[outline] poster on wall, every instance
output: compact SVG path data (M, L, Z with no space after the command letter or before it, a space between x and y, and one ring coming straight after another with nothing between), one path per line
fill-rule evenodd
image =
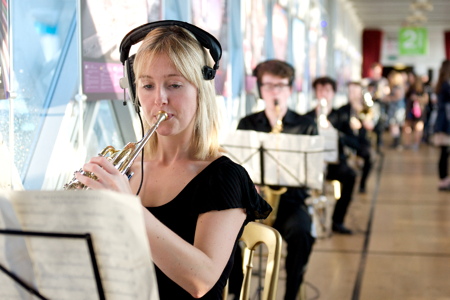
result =
M81 64L82 84L82 93L86 95L88 100L97 100L108 99L115 100L119 99L123 100L124 92L119 83L120 78L123 77L123 67L120 61L119 45L123 37L134 28L147 22L147 0L136 0L132 2L123 1L121 2L114 2L110 0L80 0L81 16L81 46L82 60Z
M323 35L319 38L318 43L318 59L320 71L319 70L320 75L325 75L327 72L327 48L328 40L326 36Z
M256 78L252 76L252 72L256 65L266 59L265 42L265 33L267 25L266 6L266 1L256 0L244 1L245 8L244 6L245 21L243 31L244 38L243 42L244 60L246 76L246 91L250 93L256 93Z
M273 45L275 45L274 50L275 54L275 58L285 61L287 58L288 31L288 18L286 10L279 4L275 4L273 8L272 15L272 27Z
M228 31L227 33L228 25L227 21L228 19L226 5L226 0L210 0L208 1L192 1L192 23L197 26L203 29L214 36L220 42L222 49L222 57L219 63L219 68L216 73L215 81L216 93L220 95L228 96L225 89L227 76L227 67L228 63L226 60L228 56Z
M306 54L306 49L305 24L302 20L298 19L293 19L292 28L293 26L293 40L294 66L296 70L296 77L294 87L298 93L303 91L307 92L309 84L308 72L305 72Z
M334 52L334 58L336 73L336 79L337 91L343 93L346 89L347 84L351 79L351 67L352 63L350 58L344 51L337 49Z
M398 44L399 48L399 55L426 55L428 48L428 33L427 28L419 27L404 27L399 30Z
M308 55L309 69L309 73L311 78L315 78L318 76L318 72L317 68L318 64L318 57L317 59L318 51L318 41L319 35L317 29L313 27L310 27L308 31L308 35L309 51Z

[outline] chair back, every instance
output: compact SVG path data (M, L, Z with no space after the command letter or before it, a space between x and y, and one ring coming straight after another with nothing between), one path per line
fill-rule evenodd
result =
M253 222L249 222L245 227L242 235L241 240L245 245L243 249L243 268L244 278L241 290L240 300L248 300L250 297L250 291L252 275L254 252L260 244L265 244L268 248L266 269L264 275L263 300L275 300L278 282L282 245L282 238L279 232L275 229L261 223Z

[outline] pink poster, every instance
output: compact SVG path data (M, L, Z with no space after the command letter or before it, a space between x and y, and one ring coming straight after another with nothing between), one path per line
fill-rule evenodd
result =
M122 39L126 34L134 28L147 22L147 0L137 0L130 2L125 1L119 2L108 0L81 0L81 22L82 80L83 92L87 97L88 100L117 99L123 100L124 93L119 84L119 80L123 75L123 69L120 59L119 46Z
M227 67L228 63L226 60L228 56L227 54L228 50L227 44L228 36L227 30L228 26L227 21L227 17L226 0L209 0L207 1L192 1L192 23L197 26L203 29L214 36L220 42L222 49L222 57L219 63L219 68L216 73L215 81L216 93L220 95L228 96L225 88L227 79Z

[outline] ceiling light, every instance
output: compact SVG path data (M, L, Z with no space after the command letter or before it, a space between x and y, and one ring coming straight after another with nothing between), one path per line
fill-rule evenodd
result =
M416 0L411 3L410 8L413 10L421 10L432 11L433 9L433 5L427 0Z

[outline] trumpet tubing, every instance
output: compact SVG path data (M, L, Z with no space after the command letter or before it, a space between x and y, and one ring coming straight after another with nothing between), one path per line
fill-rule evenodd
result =
M280 111L280 107L277 98L275 101L275 110L277 115L277 119L275 124L272 128L271 133L280 133L283 131L283 127L282 118Z
M107 146L97 155L105 157L112 162L116 169L120 171L121 174L125 174L130 177L129 171L133 163L148 141L158 127L160 123L168 118L168 114L162 110L158 114L156 121L145 135L140 141L133 143L128 143L124 148L120 150L116 150L113 146ZM64 190L77 190L81 189L84 190L89 188L79 181L74 176L71 181L64 185ZM97 180L97 176L90 172L85 172L82 168L77 171L85 176Z

